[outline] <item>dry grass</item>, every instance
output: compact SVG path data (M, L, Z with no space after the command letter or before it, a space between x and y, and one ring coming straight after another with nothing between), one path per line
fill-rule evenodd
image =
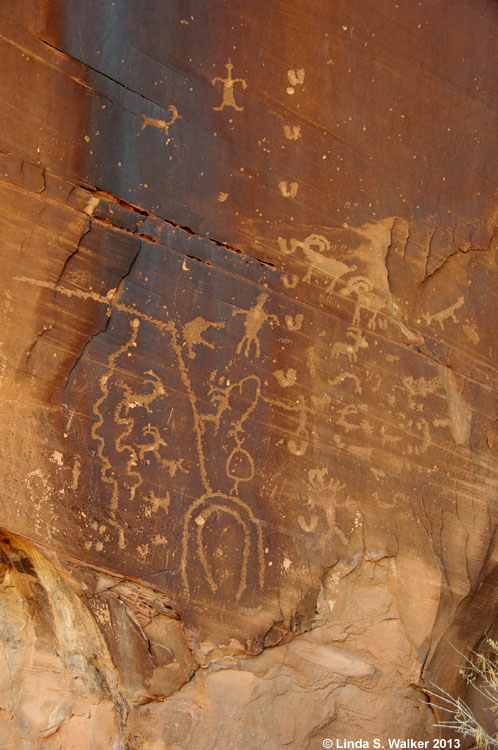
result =
M432 705L447 716L434 726L448 728L463 736L474 739L474 747L480 749L498 748L498 731L491 735L484 728L476 718L468 705L459 698L455 698L438 686L434 685L434 691L429 691ZM487 642L491 654L487 657L480 653L472 652L470 657L464 657L465 665L460 671L467 684L484 698L487 705L487 710L494 714L495 725L498 730L498 643L488 638Z

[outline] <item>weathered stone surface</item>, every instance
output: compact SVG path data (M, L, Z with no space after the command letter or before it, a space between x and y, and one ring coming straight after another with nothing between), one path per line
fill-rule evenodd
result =
M497 5L492 0L417 2L252 3L99 1L3 2L0 10L0 90L4 104L0 136L1 254L0 424L2 557L0 740L6 748L144 748L320 747L323 738L433 737L434 714L422 698L430 681L461 691L454 650L475 647L496 622L496 514L498 423L496 388L497 192Z

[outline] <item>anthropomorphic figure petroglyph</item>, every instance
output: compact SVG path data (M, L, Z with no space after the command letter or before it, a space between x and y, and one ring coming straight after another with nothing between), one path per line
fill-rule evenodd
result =
M364 276L354 276L347 280L346 285L338 293L344 297L355 297L355 305L352 324L355 328L360 325L362 308L373 310L373 314L368 323L368 328L374 329L377 315L380 308L384 306L384 301L370 294L373 288L372 282Z
M248 310L234 310L231 316L243 314L247 317L244 324L245 328L245 333L236 348L236 353L240 355L245 343L244 355L248 358L250 351L251 345L254 344L256 357L260 357L261 352L258 334L266 321L273 321L279 323L277 315L265 312L263 308L269 297L268 293L261 293L258 297L255 305Z
M233 64L229 61L225 66L228 72L227 78L215 77L211 82L214 87L220 81L223 85L223 97L221 105L213 108L216 111L220 111L224 109L224 107L230 107L238 111L243 111L244 107L236 105L234 95L234 85L239 82L244 90L247 88L247 84L244 79L236 78L232 78Z

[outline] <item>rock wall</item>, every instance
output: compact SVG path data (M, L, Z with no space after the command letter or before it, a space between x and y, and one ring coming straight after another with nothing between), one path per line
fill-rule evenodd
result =
M0 92L4 103L0 139L0 316L1 459L0 744L7 750L229 748L320 748L324 739L433 738L437 718L425 694L431 682L463 695L454 648L464 651L494 632L498 600L496 322L498 226L497 3L490 0L296 2L113 0L3 0L0 10Z

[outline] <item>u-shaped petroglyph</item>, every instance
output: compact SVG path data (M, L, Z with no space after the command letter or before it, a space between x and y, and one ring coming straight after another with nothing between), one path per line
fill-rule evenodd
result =
M205 495L191 504L184 518L182 542L181 572L185 597L190 597L190 577L188 559L193 555L198 557L210 588L215 594L218 589L218 585L213 577L203 544L202 529L209 517L215 512L228 514L244 531L244 551L241 565L240 580L236 595L237 602L247 588L247 572L249 556L253 554L257 563L259 588L263 590L265 574L265 565L261 522L255 517L247 503L236 497L220 493L215 493L211 495ZM226 540L222 534L221 542Z
M292 141L298 140L301 136L301 130L299 125L292 125L285 124L283 127L285 137L289 140L294 140Z
M278 185L281 195L286 198L296 198L299 186L297 182L292 182L288 183L287 181L280 181Z

